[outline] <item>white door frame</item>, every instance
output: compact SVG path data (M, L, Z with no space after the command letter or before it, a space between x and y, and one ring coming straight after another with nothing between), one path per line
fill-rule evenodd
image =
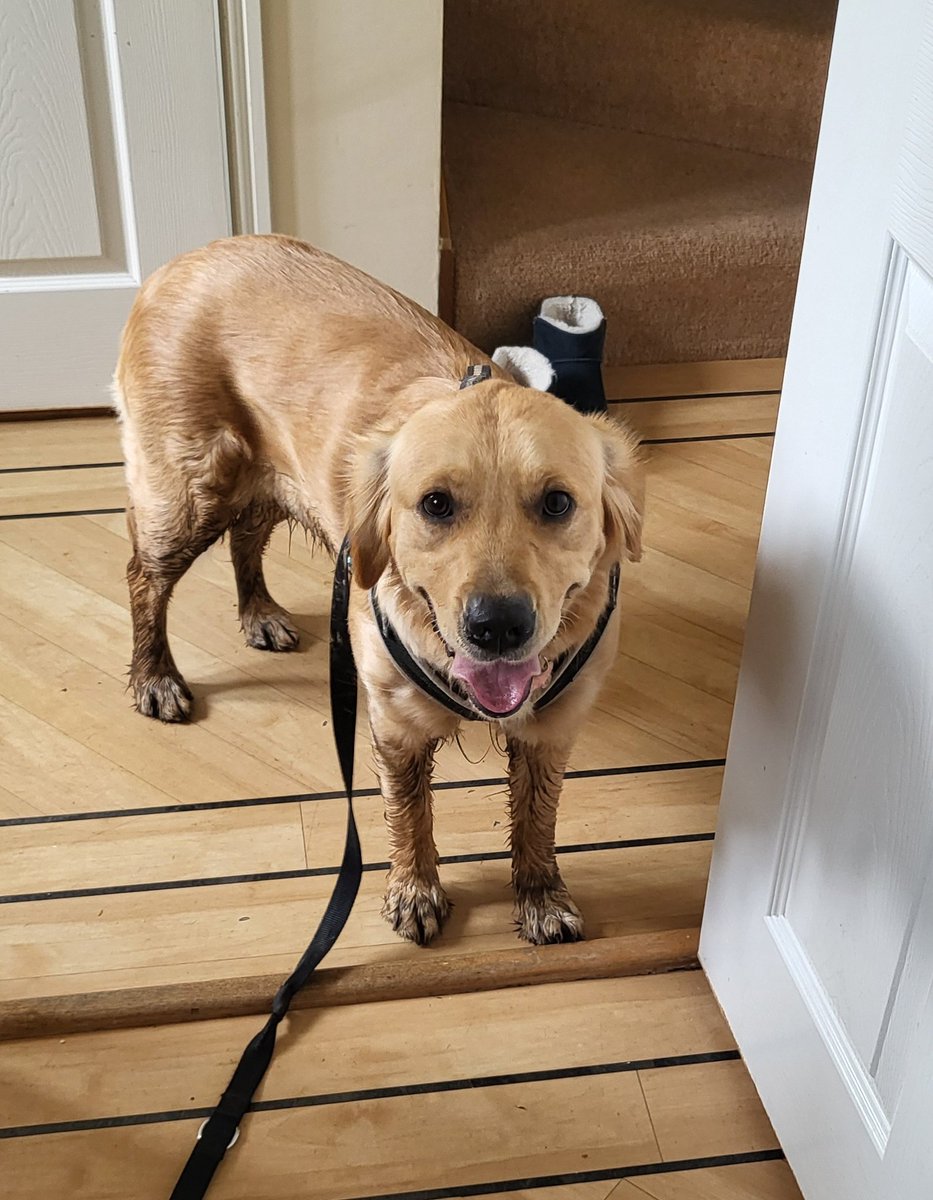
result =
M261 0L218 0L221 61L224 79L224 100L228 155L228 178L232 226L234 234L267 233L272 230L265 105L261 21Z

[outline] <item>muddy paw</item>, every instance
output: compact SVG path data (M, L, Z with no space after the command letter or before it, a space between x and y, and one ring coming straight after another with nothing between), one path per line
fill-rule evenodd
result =
M407 881L389 881L382 913L394 931L404 938L425 946L439 933L450 910L450 903L442 887L438 884L427 886Z
M193 697L189 689L180 675L174 674L148 676L131 682L136 709L142 714L166 723L186 722L190 717Z
M286 611L277 607L243 615L241 621L247 644L258 649L279 652L287 652L295 649L299 643L299 633L290 616Z
M515 909L517 930L521 938L536 945L581 941L585 936L582 915L563 885L554 887L521 892L517 897Z

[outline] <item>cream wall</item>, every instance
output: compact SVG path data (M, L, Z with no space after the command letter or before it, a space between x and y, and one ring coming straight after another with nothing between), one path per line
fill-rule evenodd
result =
M443 0L262 0L262 33L273 230L303 238L359 266L435 311L437 303L442 37Z

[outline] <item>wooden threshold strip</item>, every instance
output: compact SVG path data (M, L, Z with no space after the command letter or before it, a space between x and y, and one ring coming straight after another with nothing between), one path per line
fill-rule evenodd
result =
M693 928L601 938L573 944L479 952L473 954L441 955L429 949L416 960L323 968L315 974L310 985L294 998L292 1009L307 1009L498 990L521 986L654 974L698 968L698 929ZM282 978L278 973L226 979L4 1001L0 1002L0 1041L42 1037L58 1037L76 1033L266 1014Z

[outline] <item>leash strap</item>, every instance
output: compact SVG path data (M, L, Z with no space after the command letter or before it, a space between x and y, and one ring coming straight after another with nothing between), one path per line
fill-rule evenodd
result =
M348 611L352 568L348 540L344 540L335 567L331 616L330 685L333 730L347 802L347 820L345 846L339 874L326 909L313 938L291 974L277 990L267 1022L247 1046L216 1108L200 1129L194 1147L171 1195L171 1200L201 1200L225 1154L238 1138L239 1126L268 1067L274 1051L277 1029L297 992L306 985L312 973L333 946L344 927L356 898L362 875L362 858L352 799L357 693L357 676L349 638Z

